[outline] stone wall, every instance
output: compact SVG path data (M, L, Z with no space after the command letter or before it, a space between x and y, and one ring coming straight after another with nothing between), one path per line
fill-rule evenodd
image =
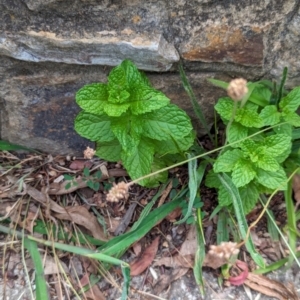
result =
M211 77L227 80L235 76L242 76L250 80L256 80L263 77L279 79L284 66L289 67L288 87L292 87L300 84L300 60L298 60L300 49L300 0L150 0L146 1L126 0L0 0L0 129L2 139L56 154L80 153L88 142L80 138L73 130L73 120L79 109L74 100L74 95L79 88L88 83L105 81L110 69L126 58L133 60L140 69L147 71L153 85L167 94L173 102L185 109L193 117L196 128L198 128L189 100L181 84L177 68L177 63L181 58L200 104L211 121L213 117L213 104L223 92L208 84L206 78Z

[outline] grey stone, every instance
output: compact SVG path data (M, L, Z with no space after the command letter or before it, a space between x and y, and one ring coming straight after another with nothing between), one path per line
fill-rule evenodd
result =
M175 48L164 39L161 34L137 35L129 29L122 31L120 35L113 31L99 32L81 37L75 38L70 38L58 37L55 33L42 31L37 32L33 31L29 31L16 34L4 34L0 35L0 54L17 59L30 62L46 62L62 63L80 65L102 65L115 66L121 63L125 59L132 59L139 69L151 71L166 71L170 69L173 63L179 61L179 56Z
M189 100L181 85L175 62L181 58L195 90L196 95L210 123L213 119L213 105L222 92L207 83L204 78L211 77L228 80L238 75L252 81L262 78L279 80L285 66L289 67L287 86L291 88L300 84L299 46L300 42L299 32L300 8L297 0L243 0L239 1L199 0L152 0L145 2L134 0L75 0L34 0L0 0L0 100L1 118L0 122L1 138L50 152L76 153L89 143L81 138L73 131L73 120L79 109L74 102L74 96L77 90L85 84L95 82L105 82L109 69L105 66L115 66L126 58L131 59L142 70L165 73L148 73L154 85L166 93L172 101L187 111L192 117L198 133L202 133L195 117Z

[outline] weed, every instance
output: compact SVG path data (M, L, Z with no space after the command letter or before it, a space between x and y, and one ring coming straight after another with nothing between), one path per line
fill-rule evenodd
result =
M98 182L102 175L101 171L98 170L95 174L92 175L91 176L90 171L86 166L83 170L83 175L82 180L86 182L87 186L94 190L94 191L98 191L100 187L100 183ZM65 180L70 181L66 184L65 189L68 189L72 187L73 186L77 186L78 184L76 180L75 176L74 176L67 174L65 174L63 175Z

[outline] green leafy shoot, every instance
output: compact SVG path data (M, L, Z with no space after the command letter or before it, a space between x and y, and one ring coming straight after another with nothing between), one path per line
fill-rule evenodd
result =
M76 101L82 110L75 119L75 130L82 136L97 143L96 155L106 160L116 162L121 160L133 180L157 170L157 167L166 166L168 159L164 164L165 154L175 156L188 150L194 143L194 135L190 119L184 111L171 103L169 99L161 92L153 88L143 73L139 72L135 65L130 60L124 60L121 64L113 69L108 76L108 83L97 83L86 85L77 92ZM140 180L139 185L153 187L166 180L166 175ZM160 164L156 163L159 156Z

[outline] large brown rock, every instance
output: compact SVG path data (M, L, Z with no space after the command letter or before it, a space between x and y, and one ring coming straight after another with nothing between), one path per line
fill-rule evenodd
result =
M223 92L211 86L205 79L209 77L228 79L235 76L242 76L251 81L264 77L278 80L285 65L290 68L287 86L292 87L300 84L299 48L300 40L299 33L300 17L299 6L295 0L278 1L274 0L249 1L191 0L152 0L148 1L124 0L120 1L110 0L97 1L93 0L0 0L0 117L1 138L17 143L53 153L79 153L89 143L78 136L73 129L74 118L79 110L74 99L76 91L85 84L95 82L105 82L110 69L126 58L133 60L140 69L147 71L153 85L167 94L172 101L184 109L190 114L199 133L201 132L192 110L190 102L181 84L176 64L181 57L198 99L210 123L213 117L213 104Z

